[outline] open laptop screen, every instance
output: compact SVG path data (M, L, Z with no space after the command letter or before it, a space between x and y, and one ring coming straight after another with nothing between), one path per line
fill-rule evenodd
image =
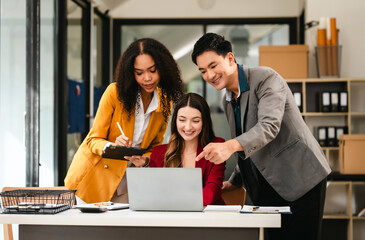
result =
M158 211L202 211L203 209L202 172L200 168L127 168L127 182L129 202L131 210Z

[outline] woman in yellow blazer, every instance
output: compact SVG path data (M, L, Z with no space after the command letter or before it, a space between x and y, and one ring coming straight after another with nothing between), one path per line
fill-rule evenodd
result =
M65 179L65 187L76 190L76 194L79 198L87 203L110 201L118 198L119 192L125 192L124 175L129 162L103 158L101 156L104 148L110 144L125 146L135 146L148 149L146 153L142 156L129 157L128 160L137 167L146 166L149 161L149 156L154 146L160 145L163 141L173 103L177 101L183 91L183 87L178 66L168 49L162 44L156 40L148 38L144 38L135 41L125 50L117 65L114 77L115 82L110 84L101 98L93 126L76 153L71 164ZM120 123L125 136L122 135L116 123Z

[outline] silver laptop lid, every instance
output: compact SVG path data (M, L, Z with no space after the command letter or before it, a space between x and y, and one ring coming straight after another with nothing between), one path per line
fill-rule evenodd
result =
M203 211L202 174L201 168L127 168L126 172L128 189L129 205L131 210L160 211Z

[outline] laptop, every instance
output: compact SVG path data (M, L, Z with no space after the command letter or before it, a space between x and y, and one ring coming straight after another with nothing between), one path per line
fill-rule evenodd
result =
M129 206L131 210L140 211L203 211L202 169L200 168L127 168L126 174L129 200Z

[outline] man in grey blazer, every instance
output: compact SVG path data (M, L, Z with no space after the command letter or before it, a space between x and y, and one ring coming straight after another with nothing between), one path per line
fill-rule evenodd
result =
M321 227L326 187L326 178L331 170L319 145L306 125L296 104L291 91L283 78L271 68L263 67L249 68L236 63L230 42L223 37L214 33L207 33L196 42L192 55L193 62L198 66L204 80L210 84L218 90L226 89L223 106L230 128L232 139L222 143L212 143L206 146L201 154L197 156L196 161L204 157L208 160L217 164L224 162L233 154L237 154L238 166L230 179L231 183L224 183L227 188L244 185L254 205L279 206L291 206L292 215L282 215L282 229L265 229L265 236L269 239L319 239Z

